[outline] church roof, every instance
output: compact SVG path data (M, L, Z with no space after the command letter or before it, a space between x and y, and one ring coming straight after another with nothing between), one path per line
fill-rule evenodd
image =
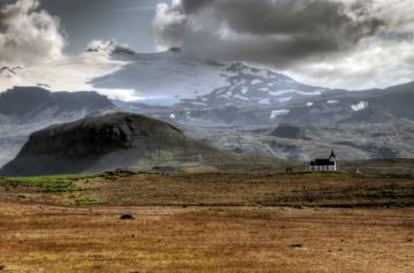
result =
M334 166L335 164L335 162L330 160L331 159L315 159L315 160L311 162L311 166Z

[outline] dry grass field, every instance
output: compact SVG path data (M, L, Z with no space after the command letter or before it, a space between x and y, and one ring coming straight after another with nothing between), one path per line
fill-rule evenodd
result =
M325 174L202 174L141 174L115 173L99 175L22 178L0 178L0 272L120 272L124 273L151 272L195 272L264 273L268 272L295 273L322 272L337 273L412 273L414 266L414 180L411 176L361 175L347 173ZM123 213L133 213L135 220L119 220Z
M0 254L1 272L131 272L195 272L200 273L221 272L240 273L275 272L294 273L298 272L385 273L411 273L414 266L414 210L410 208L382 210L376 209L334 209L240 208L105 207L74 208L33 205L22 205L14 203L0 203ZM119 220L120 214L126 211L134 213L136 219L129 221Z

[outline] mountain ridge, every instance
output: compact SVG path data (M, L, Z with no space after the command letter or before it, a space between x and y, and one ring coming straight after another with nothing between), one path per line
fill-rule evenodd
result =
M113 107L111 101L95 92L91 91L71 92L51 92L43 88L37 87L16 87L0 93L0 114L7 115L32 115L33 112L40 111L46 107L56 107L60 109L57 111L77 111L85 109L89 110L101 108L108 108Z

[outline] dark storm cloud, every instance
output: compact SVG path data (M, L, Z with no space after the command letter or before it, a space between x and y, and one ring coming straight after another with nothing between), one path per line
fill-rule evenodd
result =
M205 6L214 2L216 1L214 0L200 0L196 1L181 1L181 4L184 12L187 13L192 13L196 12L201 8Z
M381 19L369 16L366 5L361 4L347 5L343 2L326 0L209 0L183 0L173 2L172 6L160 5L154 23L154 30L156 38L160 47L183 46L188 53L204 57L235 58L254 61L283 62L292 62L299 58L321 54L341 51L351 48L361 39L376 33L384 23Z

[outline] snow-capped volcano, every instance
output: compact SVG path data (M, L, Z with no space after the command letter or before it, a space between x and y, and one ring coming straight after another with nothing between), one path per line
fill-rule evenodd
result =
M8 78L0 80L0 92L17 85L22 86L39 86L46 87L52 91L83 91L87 90L96 91L111 98L126 101L133 101L150 105L185 105L193 107L209 107L265 105L279 105L299 97L323 94L327 89L313 87L301 84L288 77L270 70L258 68L241 63L221 63L191 58L176 47L166 52L152 53L137 53L126 47L120 46L113 42L98 42L91 43L84 53L77 56L69 56L57 61L29 66L19 72L19 81ZM4 71L13 74L10 70Z
M309 86L299 83L288 77L268 69L256 68L239 62L231 63L221 63L190 58L176 48L161 53L143 54L134 53L129 50L115 47L111 55L113 59L129 60L129 63L114 73L106 76L94 79L91 83L97 88L111 89L116 88L131 90L135 90L140 102L146 104L167 104L172 105L176 104L207 107L239 106L254 105L279 105L298 97L319 95L328 89Z

